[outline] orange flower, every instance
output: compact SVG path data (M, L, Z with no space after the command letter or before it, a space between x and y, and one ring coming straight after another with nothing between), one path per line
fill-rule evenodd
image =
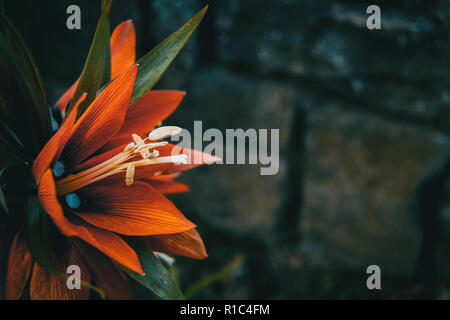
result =
M85 95L80 98L59 129L40 152L33 165L33 175L38 187L39 201L56 226L55 237L60 240L51 246L56 264L62 269L72 264L80 265L83 280L89 283L91 275L96 279L96 283L105 293L107 298L130 298L131 292L127 279L112 261L116 262L138 273L143 273L138 256L121 236L139 236L154 251L201 259L206 258L206 251L194 224L185 217L164 194L188 191L188 187L173 180L180 172L198 166L192 162L198 151L182 149L161 140L180 131L178 127L155 127L175 110L184 96L184 91L150 91L129 107L138 68L135 64L135 36L132 21L125 21L116 28L111 37L111 67L113 80L97 97L76 122L78 106L84 99ZM89 290L68 290L64 281L54 275L48 273L33 261L25 245L22 235L18 232L11 247L7 273L6 298L20 298L30 276L30 298L35 299L85 299L89 297ZM77 82L57 102L58 109L63 110L74 95ZM214 162L217 158L201 153L204 162Z

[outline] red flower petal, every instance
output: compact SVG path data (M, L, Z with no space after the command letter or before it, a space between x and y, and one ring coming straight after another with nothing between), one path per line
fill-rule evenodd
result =
M132 293L130 283L126 277L108 258L92 247L80 242L79 245L80 252L82 252L84 260L85 260L93 277L95 278L96 284L105 294L106 298L112 300L125 300L132 299Z
M176 145L169 144L161 148L157 148L160 153L160 156L174 156L182 154L187 155L186 164L182 164L172 165L168 168L164 170L164 174L172 174L180 172L189 170L196 167L206 164L211 164L215 162L220 161L221 159L212 155L199 151L192 149L186 148L182 148ZM146 178L143 175L142 178Z
M195 228L185 232L174 234L163 235L143 237L143 238L146 243L153 251L157 251L170 254L179 255L191 258L198 259L203 259L207 257L207 253L202 240Z
M109 159L123 151L126 146L129 143L122 145L121 145L105 152L103 153L97 154L91 157L85 161L77 165L75 168L76 171L82 171L88 169L97 165Z
M94 226L121 234L136 236L177 233L191 229L196 226L184 217L182 213L175 207L173 203L148 184L138 181L129 187L125 185L123 176L117 175L88 186L83 189L85 193L89 196L89 205L92 211L80 212L73 212L83 219Z
M138 67L139 66L135 65L112 81L108 86L93 102L77 122L73 129L72 134L63 152L63 162L67 165L72 168L77 164L81 162L101 147L113 136L117 133L122 125L131 97Z
M41 151L34 162L32 171L36 182L39 184L41 178L44 173L50 166L56 162L60 155L70 136L76 117L78 111L78 107L82 101L86 98L86 94L83 94L77 102L69 115L61 126L58 130L47 143Z
M179 172L186 171L205 164L211 164L215 162L220 161L221 159L212 155L193 149L183 148L179 154L183 154L187 155L186 164L181 164L175 165L169 169L165 171L166 174ZM172 155L176 155L179 148L172 150Z
M133 24L131 20L128 20L118 25L114 30L110 39L111 51L111 79L113 79L122 72L134 64L135 60L135 32ZM78 85L79 79L59 98L55 105L63 114L69 102L72 99Z
M127 144L132 141L131 136L134 133L142 136L146 135L160 122L168 117L179 106L186 92L173 90L153 90L148 92L128 109L124 122L118 134L109 141L102 149L105 151L122 144Z
M59 109L62 114L64 114L66 108L69 102L73 97L74 95L79 82L79 78L60 98L56 103L55 106Z
M6 279L5 296L7 300L15 300L19 299L22 295L23 290L28 282L30 276L32 264L32 258L27 248L24 240L21 234L17 233L15 237L10 249L7 271Z
M166 174L155 176L150 179L154 180L171 181L173 180L181 175L181 173L174 173L172 174Z
M40 202L45 211L49 214L53 221L62 233L68 237L78 237L96 248L112 259L132 270L139 273L144 273L140 264L138 257L131 247L119 236L111 232L96 228L88 224L74 216L69 220L64 215L63 209L57 198L55 183L51 172L49 169L43 176L38 192Z
M131 20L127 20L118 25L114 30L112 34L110 39L111 55L111 78L114 79L118 75L131 66L135 63L135 46L136 42L135 31L133 24Z
M80 289L69 289L66 280L53 274L48 273L36 263L34 265L30 286L30 298L33 300L85 300L89 299L89 288L83 287ZM61 259L57 264L63 273L69 265L76 265L80 267L81 272L81 280L90 283L90 275L85 265L76 248L72 246L68 256L66 259Z
M188 186L182 183L176 182L170 180L152 179L142 179L144 180L140 180L149 184L154 188L158 190L160 193L165 194L172 194L188 192L190 190ZM158 178L157 176L154 178Z

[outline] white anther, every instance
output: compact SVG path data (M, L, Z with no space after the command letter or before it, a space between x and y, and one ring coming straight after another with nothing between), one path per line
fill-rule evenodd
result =
M135 171L135 167L134 163L129 163L127 166L126 170L126 174L125 181L127 186L129 186L133 184Z
M148 136L151 141L157 141L174 135L178 134L183 130L179 127L175 126L165 126L154 129Z
M132 134L132 136L133 140L137 147L138 146L141 144L142 144L143 140L140 136L136 134Z
M159 157L160 154L158 150L154 150L149 156L150 160L151 159Z
M154 158L138 160L133 162L135 165L137 167L150 165L159 164L171 163L176 164L186 164L187 162L187 155L183 154L175 156L171 156L159 157Z
M149 150L156 147L161 147L166 145L169 143L166 141L161 141L163 142L154 143L144 144L140 146L136 149L136 152L141 152L143 150Z
M149 150L147 149L145 149L140 152L140 153L143 159L147 159L150 158L151 155Z

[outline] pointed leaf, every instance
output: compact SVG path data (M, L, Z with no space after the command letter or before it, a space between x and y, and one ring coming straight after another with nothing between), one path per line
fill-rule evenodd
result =
M2 223L5 221L7 216L9 212L5 196L3 191L3 187L4 186L0 185L0 226L4 224ZM5 169L1 169L0 172L0 181L2 181L2 179L1 178Z
M206 12L207 6L200 11L183 26L177 31L167 38L156 47L137 62L139 65L139 71L137 77L131 102L130 104L134 103L156 84L171 63L190 37L199 24Z
M36 196L30 196L27 200L27 208L25 228L25 235L27 246L31 254L41 267L45 268L48 272L59 273L59 271L56 267L51 257L50 247L47 235L48 235L48 231L49 217L42 209Z
M111 79L111 56L110 35L110 28L109 19L107 19L107 35L105 40L104 55L103 61L102 76L100 84L100 86L103 86L108 83ZM107 0L102 0L102 10L107 6L108 2Z
M161 263L157 257L153 253L140 238L129 238L127 241L138 255L143 269L146 275L141 275L124 267L121 266L124 271L132 278L144 286L149 289L161 299L177 300L184 299L183 295L175 282L172 278L170 274Z
M0 88L2 120L8 121L8 125L20 139L22 141L27 140L28 145L26 149L31 157L35 155L48 139L51 133L50 116L44 86L38 69L31 54L20 35L10 21L6 18L4 14L0 12L0 25L2 31L0 35L0 60L2 71L0 78Z
M9 126L0 118L0 139L3 143L9 150L4 150L12 153L11 155L7 154L1 154L0 157L0 168L4 167L3 163L2 158L11 159L12 154L20 159L24 158L23 150L23 146L19 138L15 134Z
M104 69L105 49L106 44L109 40L108 36L109 34L109 24L108 19L111 6L113 0L108 0L103 7L101 15L99 19L93 41L82 73L75 93L67 110L66 114L69 114L78 98L85 92L87 93L87 97L83 103L79 106L78 113L78 117L83 113L95 98L97 92L100 87L102 79L102 74Z

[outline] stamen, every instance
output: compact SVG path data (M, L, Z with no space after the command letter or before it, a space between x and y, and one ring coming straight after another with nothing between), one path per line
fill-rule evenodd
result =
M125 172L125 182L127 186L132 185L134 181L135 168L149 165L170 163L179 164L186 163L187 155L184 154L173 156L160 157L160 152L153 148L164 146L169 143L166 141L151 143L144 143L148 140L152 140L148 137L144 139L133 133L132 137L134 142L127 145L124 150L111 158L95 166L80 172L71 175L56 181L58 196L66 195L66 201L71 208L78 208L82 203L74 191L118 173ZM166 129L157 134L160 137L165 137L169 132L173 133L178 132L182 129L173 126L172 129ZM54 172L55 178L60 171L62 163L55 166L58 172ZM142 158L140 161L135 159L139 154Z
M143 150L141 153L140 153L143 159L147 159L150 158L150 153L148 149Z
M136 149L136 152L140 152L145 149L150 150L148 149L152 149L158 147L166 146L169 143L166 141L161 141L161 142L146 144L141 145L141 146Z
M143 139L139 136L136 134L132 134L132 139L133 137L134 142L136 145L140 145L143 141Z
M56 177L60 177L64 174L65 168L64 164L62 162L58 161L59 162L56 162L53 168L53 175Z
M153 141L156 141L161 140L174 135L178 134L183 130L179 127L175 126L164 126L154 129L148 136L148 138Z
M140 153L141 157L144 159L154 158L159 156L159 152L155 151L151 153L150 152L149 150L155 148L155 147L164 146L168 144L168 142L166 141L155 143L144 144L144 140L141 139L141 143L139 147L135 150L135 153Z
M183 154L175 156L172 156L160 157L152 159L144 159L136 161L134 163L136 167L144 166L148 165L159 164L172 163L177 165L178 164L186 164L187 160L187 155Z
M81 201L79 197L76 193L70 193L66 195L65 199L68 206L72 209L78 209L81 205Z
M134 163L130 163L127 165L125 181L127 186L129 186L133 184L135 171L135 167Z

